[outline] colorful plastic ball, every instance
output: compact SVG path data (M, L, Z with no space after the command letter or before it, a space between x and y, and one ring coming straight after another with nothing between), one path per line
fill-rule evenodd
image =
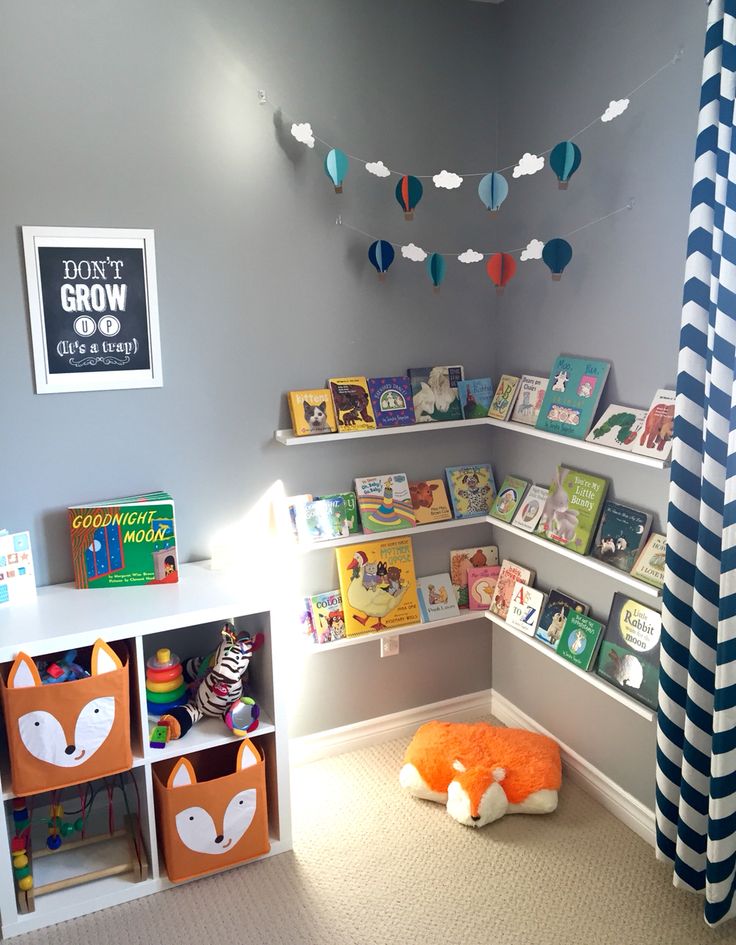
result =
M84 828L84 821L81 817L74 822L74 829L77 831L81 832Z
M23 854L16 854L13 858L13 869L20 869L28 865L29 860L26 854L22 853Z
M59 849L61 845L61 838L58 834L54 834L47 838L46 843L48 849L54 851Z
M22 891L26 891L30 890L33 886L33 878L29 875L18 880L18 888Z
M30 868L27 864L25 867L21 867L16 869L14 867L14 872L17 879L21 879L30 875Z
M14 853L22 853L26 851L26 844L25 840L21 837L13 837L11 841L11 851Z
M62 836L66 837L74 833L74 825L71 823L63 823L61 826L61 832Z

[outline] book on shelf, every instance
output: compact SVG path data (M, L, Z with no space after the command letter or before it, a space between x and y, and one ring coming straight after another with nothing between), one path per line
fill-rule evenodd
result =
M303 600L303 606L299 608L297 616L302 629L303 634L310 639L313 643L317 642L311 608L311 598L306 596Z
M459 615L459 610L449 573L441 573L417 579L419 602L423 622L430 622Z
M355 492L348 492L336 494L316 497L293 506L298 538L302 542L312 542L328 540L361 533Z
M656 611L620 593L615 593L598 657L596 670L599 675L615 686L653 709L657 709L658 695L659 653L661 630L661 615Z
M536 573L535 571L516 564L505 558L502 563L495 589L490 611L505 620L507 616L515 584L519 582L529 586L533 584Z
M544 603L545 596L542 591L532 588L521 582L517 581L514 585L506 618L506 622L513 628L530 636L534 636Z
M463 367L459 365L422 367L408 369L414 405L416 423L462 420L463 416L457 386L464 377Z
M514 422L524 423L532 426L536 424L549 381L549 377L541 377L530 375L522 375L514 408L510 418Z
M548 487L537 485L532 485L524 497L512 522L514 526L528 532L535 532L540 519L549 493Z
M444 483L441 479L409 482L409 490L414 513L417 525L429 524L453 519Z
M355 478L355 489L364 533L386 532L415 526L416 522L406 475L401 472L388 475Z
M591 552L592 556L625 572L630 572L649 534L652 518L650 513L609 500L604 503L599 526Z
M345 638L345 622L341 595L339 589L331 591L313 595L308 599L314 633L314 639L317 644L323 644Z
M286 500L291 528L294 537L299 539L299 522L300 516L303 516L303 509L306 504L314 499L313 494L299 494L292 496L288 496Z
M366 378L362 376L335 378L328 379L327 383L330 391L339 433L372 430L376 429L376 421L372 411L369 391Z
M634 442L632 448L634 453L645 455L668 461L671 453L675 408L676 391L666 390L658 390L646 415L643 425Z
M487 414L489 417L503 421L507 420L515 402L519 389L520 378L516 376L508 375L503 374L500 379Z
M554 589L549 592L547 601L542 611L537 629L535 634L536 638L556 650L569 613L575 612L586 616L589 611L589 606L560 591Z
M600 622L586 615L573 610L569 610L556 650L558 655L586 672L591 669L596 658L601 641L604 628Z
M584 439L589 431L611 365L607 361L561 355L557 359L552 368L548 385L536 424L538 429L578 439Z
M419 623L420 615L411 538L388 538L336 548L337 568L345 622L345 633L349 636Z
M498 564L498 547L493 545L487 545L450 551L450 574L459 607L466 610L469 606L468 589L468 575L471 569Z
M580 471L559 466L554 480L550 486L549 492L537 530L538 534L579 554L586 555L589 550L608 487L608 480Z
M491 605L496 584L501 570L499 565L478 567L468 570L468 601L470 610L488 610Z
M458 382L457 388L464 419L473 419L486 417L493 398L494 390L492 378L483 378L463 380Z
M169 584L178 582L178 567L174 515L174 501L168 493L159 491L70 507L68 513L76 588L114 587L151 584Z
M484 516L488 515L496 494L495 482L490 464L472 464L464 466L449 467L445 470L450 498L456 519Z
M11 533L6 529L0 529L0 607L9 606L33 599L36 595L35 571L32 552L30 532L26 531Z
M289 391L288 400L293 432L296 436L302 436L335 433L337 429L331 394L329 389L320 389Z
M634 577L660 589L664 586L666 543L665 535L652 532L640 553L630 573Z
M636 438L644 423L647 411L643 409L626 407L614 404L607 407L595 423L586 438L587 442L631 452Z
M512 476L507 476L498 491L490 511L491 516L505 522L510 523L518 510L524 495L529 485L528 481Z
M368 387L377 427L382 428L415 424L415 420L411 384L407 376L396 376L394 377L368 378Z

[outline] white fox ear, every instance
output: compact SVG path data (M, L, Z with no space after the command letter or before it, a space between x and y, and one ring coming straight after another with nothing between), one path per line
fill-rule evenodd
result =
M197 782L196 774L190 761L186 758L182 757L176 763L169 776L167 783L167 788L172 789L191 785Z
M506 770L501 767L497 767L492 770L492 774L494 781L499 782L503 781L506 776Z
M238 754L236 764L236 771L258 764L261 760L260 756L257 750L250 740L246 738L242 742Z
M22 688L42 686L42 682L37 667L31 658L23 653L19 653L11 668L8 679L8 688Z
M113 671L122 668L122 662L112 648L102 640L97 640L94 645L91 660L91 676L99 675Z
M460 761L455 759L452 764L453 769L459 772L463 772L466 771L466 767Z

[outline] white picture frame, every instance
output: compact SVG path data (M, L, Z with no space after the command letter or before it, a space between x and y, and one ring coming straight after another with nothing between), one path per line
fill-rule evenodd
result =
M157 387L163 386L158 310L154 231L149 229L22 226L36 388L37 394Z

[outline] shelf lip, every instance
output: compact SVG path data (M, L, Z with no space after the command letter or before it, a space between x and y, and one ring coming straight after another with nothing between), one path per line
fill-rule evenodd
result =
M273 439L285 446L308 445L327 442L345 442L359 438L420 432L434 430L433 431L461 428L476 425L483 425L487 424L487 418L472 418L474 419L418 423L401 426L381 428L351 432L340 432L332 434L322 434L310 436L295 436L292 429L275 430Z
M147 742L145 748L146 756L146 762L151 764L172 758L206 750L239 740L225 725L224 721L217 719L206 719L192 727L191 731L184 737L171 742L163 749L151 748ZM275 732L275 726L265 714L261 713L258 727L245 737L252 739ZM201 727L206 726L208 721L217 722L217 733L213 735L202 734ZM153 724L150 716L148 725Z
M328 643L322 644L309 644L303 647L304 651L308 654L314 654L368 642L422 631L476 620L485 616L485 611L472 611L462 610L459 615L439 620L393 628L389 630L374 633L370 632L349 637Z
M539 537L493 517L489 515L485 520L490 524L552 552L560 555L599 572L616 581L634 588L639 592L658 599L662 597L662 589L656 587L640 580L621 570L612 567L588 555L582 555L571 551L555 543Z
M529 636L510 626L498 616L489 612L484 614L491 623L530 646L543 655L554 660L556 664L569 671L648 721L653 721L656 715L655 711L644 705L637 702L621 691L610 685L603 680L593 671L586 672L568 661L558 656L554 650L541 643L534 637Z
M309 543L297 542L296 546L299 554L306 554L323 549L389 539L408 536L413 536L421 533L476 524L486 524L486 517L481 515L467 518L446 520L441 522L422 524L407 528L373 533L360 533L323 541L316 541Z

